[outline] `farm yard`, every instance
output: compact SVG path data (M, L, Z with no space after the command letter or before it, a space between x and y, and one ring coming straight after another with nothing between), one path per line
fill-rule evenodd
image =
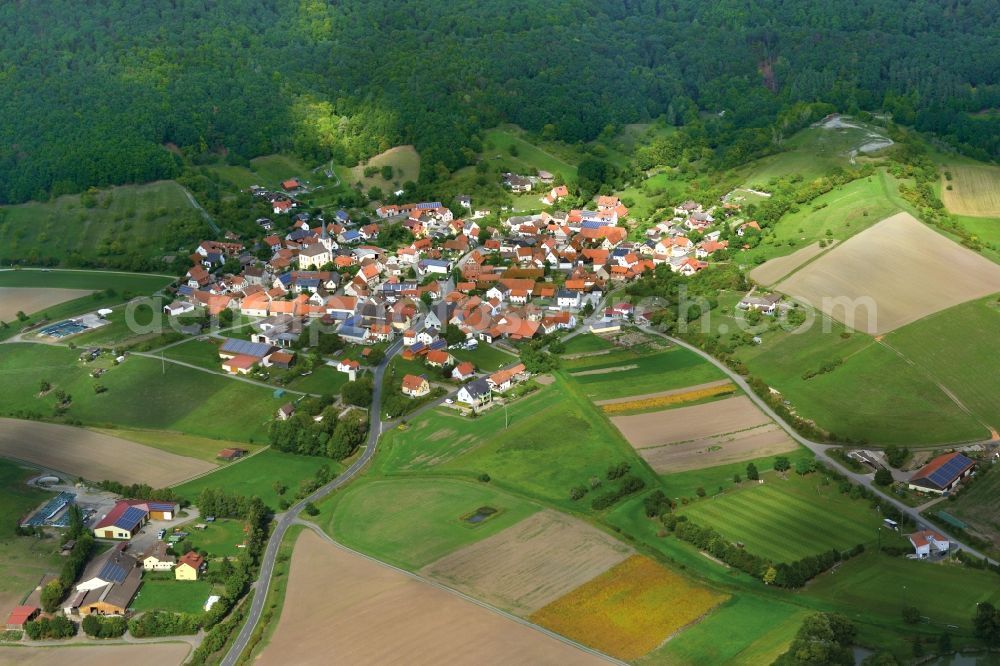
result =
M421 569L421 574L437 580L495 606L519 615L529 615L619 563L633 553L632 549L586 523L551 510L545 510L474 544L453 552Z
M621 659L634 660L657 647L674 632L697 620L725 599L724 595L693 583L688 579L670 571L648 558L635 555L533 614L530 620L561 634Z
M156 488L169 486L215 468L211 463L144 446L115 437L74 427L40 422L0 418L0 455L24 461L76 477L81 477L92 481L113 480L126 484L147 483Z
M844 242L777 285L777 289L819 309L849 326L874 335L883 334L951 306L1000 291L1000 266L942 236L919 222L909 214L901 213L881 221L870 229Z
M698 525L713 528L728 539L745 544L747 551L775 562L789 562L832 549L846 551L860 543L875 544L882 517L863 500L854 500L841 494L835 483L824 484L820 473L801 476L791 472L785 479L773 472L762 475L763 484L746 481L737 489L695 501L678 511ZM886 532L882 543L887 543L894 534Z
M344 663L468 663L599 664L604 660L404 573L328 543L307 529L299 536L292 555L290 575L283 610L275 632L257 660L262 666L309 662L319 655L336 654Z
M941 198L947 209L954 214L981 217L1000 217L1000 167L979 164L974 165L949 165L942 167L942 183Z
M537 511L539 507L496 488L482 484L443 478L378 480L355 484L321 505L324 518L319 522L331 536L349 546L371 554L386 562L413 569L426 565L457 549L495 534ZM478 525L464 519L481 507L491 507L497 512Z
M102 645L98 644L80 644L52 647L9 647L0 645L0 663L17 664L24 666L48 666L54 663L71 663L75 666L106 666L111 663L140 663L144 666L175 666L185 661L191 649L190 645L185 642L161 642L159 643Z
M611 421L653 469L660 473L682 471L717 465L795 450L797 446L786 433L766 416L744 395L707 403L629 416L612 416Z

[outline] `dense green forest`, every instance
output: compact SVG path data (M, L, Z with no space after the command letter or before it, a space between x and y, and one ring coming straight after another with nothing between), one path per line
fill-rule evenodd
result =
M425 181L468 163L479 148L479 131L506 121L569 143L594 138L607 126L661 117L686 127L720 164L733 164L774 149L782 128L803 121L794 110L796 102L823 102L845 112L886 110L902 123L936 133L980 159L1000 157L1000 15L993 0L866 0L818 3L811 0L552 0L164 0L142 3L119 0L14 0L0 4L0 203L16 202L98 186L175 177L187 159L194 163L223 155L232 163L277 150L350 164L399 143L415 143L421 154Z

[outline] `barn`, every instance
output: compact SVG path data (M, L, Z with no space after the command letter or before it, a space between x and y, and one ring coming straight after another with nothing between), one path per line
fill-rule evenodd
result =
M133 505L125 499L116 503L114 507L94 526L94 535L99 538L130 540L148 520L149 514L145 509Z
M973 460L962 454L956 452L936 457L915 473L909 481L909 488L913 490L941 494L952 491L961 480L971 474L975 464Z

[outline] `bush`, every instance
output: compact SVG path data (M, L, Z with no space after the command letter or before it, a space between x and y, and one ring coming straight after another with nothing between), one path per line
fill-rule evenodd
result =
M83 631L89 636L96 638L116 638L124 635L128 627L127 621L122 617L113 616L111 617L102 617L92 614L85 617L81 624Z
M918 608L911 606L907 606L902 609L902 618L906 624L918 624L921 620L921 614Z

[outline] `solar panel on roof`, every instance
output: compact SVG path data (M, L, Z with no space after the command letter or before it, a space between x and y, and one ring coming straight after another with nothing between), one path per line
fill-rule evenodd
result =
M114 524L116 527L127 528L132 528L144 518L146 514L146 511L137 507L130 507L116 520Z
M271 348L267 343L256 343L244 340L228 338L223 344L221 348L222 352L259 357L265 356Z
M127 576L128 570L117 561L111 558L102 568L97 577L106 581L111 581L119 583L123 582Z
M948 485L954 478L960 474L971 461L964 456L958 455L948 461L938 469L931 473L928 478L932 482L941 487Z
M165 503L151 502L147 504L151 510L162 511L170 511L174 509L174 505L170 503Z

